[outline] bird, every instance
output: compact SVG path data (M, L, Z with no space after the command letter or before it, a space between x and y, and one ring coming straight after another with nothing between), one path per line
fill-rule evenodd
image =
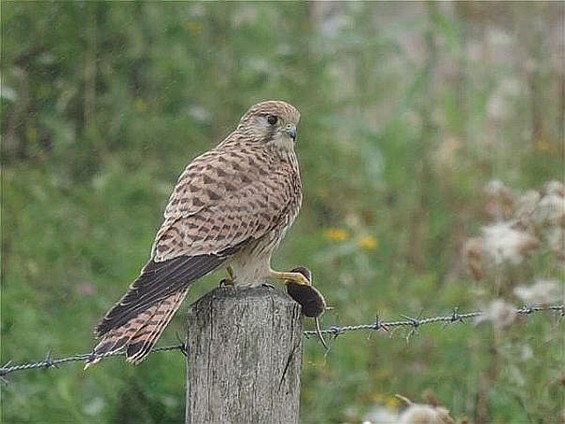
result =
M255 104L241 118L236 128L221 142L189 163L178 179L165 209L162 224L157 232L148 261L122 298L107 313L94 330L98 341L87 361L86 368L100 360L103 356L124 350L127 362L137 365L145 359L180 306L194 282L219 268L226 268L229 276L224 282L236 286L259 286L274 280L288 281L304 285L311 285L309 279L299 271L281 272L273 270L270 265L271 256L297 217L302 203L302 188L298 161L295 149L300 113L295 107L285 101L271 100Z

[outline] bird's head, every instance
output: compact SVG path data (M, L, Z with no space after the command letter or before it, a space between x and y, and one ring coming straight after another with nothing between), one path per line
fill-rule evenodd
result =
M254 140L261 142L276 148L284 150L293 149L297 136L297 128L300 118L300 114L295 107L283 101L265 101L252 106L242 117L237 130L247 133Z

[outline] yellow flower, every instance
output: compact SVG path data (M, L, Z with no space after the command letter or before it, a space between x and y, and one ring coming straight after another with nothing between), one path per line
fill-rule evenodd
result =
M26 128L26 133L25 131L28 140L31 142L33 142L37 141L38 137L38 132L36 128L34 127L29 126L27 127Z
M329 228L331 229L327 229L324 233L326 237L332 241L340 242L348 239L349 235L347 231L342 229L334 228Z
M359 247L363 250L371 251L372 250L376 250L378 243L377 239L371 236L368 235L363 237L357 243Z
M536 140L535 141L535 149L539 151L547 153L551 153L555 151L555 149L547 138L546 138L541 137Z
M138 98L134 100L134 103L135 107L138 112L143 113L147 111L149 106L147 102L142 99Z
M198 22L194 21L187 21L185 25L186 30L190 33L194 35L199 35L202 29L202 24Z

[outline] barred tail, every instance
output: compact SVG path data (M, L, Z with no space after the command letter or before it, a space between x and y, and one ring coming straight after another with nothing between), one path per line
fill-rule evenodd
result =
M169 322L182 303L188 291L188 286L185 289L172 294L129 320L121 326L113 329L103 335L101 341L97 344L92 353L94 359L89 359L86 364L85 369L99 361L101 355L112 353L118 351L127 345L126 354L127 361L135 365L139 364L148 355Z

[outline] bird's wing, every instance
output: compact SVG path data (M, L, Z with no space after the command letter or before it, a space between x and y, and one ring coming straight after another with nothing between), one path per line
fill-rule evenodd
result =
M157 263L179 256L194 256L206 254L220 254L227 249L231 249L250 238L257 239L266 234L283 217L299 190L299 176L290 163L276 160L264 149L251 146L234 146L228 145L224 148L209 151L192 162L182 174L172 194L165 212L165 220L158 233L154 242L152 256Z
M211 272L222 264L226 258L218 255L198 255L196 256L180 256L160 262L150 260L143 268L140 275L130 286L127 292L113 308L109 311L96 328L96 335L101 336L116 328L120 327L170 296L197 279Z
M274 166L267 156L261 158L261 150L256 154L241 148L237 151L212 150L194 160L182 174L172 194L165 212L165 220L156 237L152 252L152 258L118 304L111 309L95 330L99 336L126 323L138 314L159 302L222 265L226 260L250 243L262 237L275 227L286 216L296 196L299 176L284 162L279 166Z

